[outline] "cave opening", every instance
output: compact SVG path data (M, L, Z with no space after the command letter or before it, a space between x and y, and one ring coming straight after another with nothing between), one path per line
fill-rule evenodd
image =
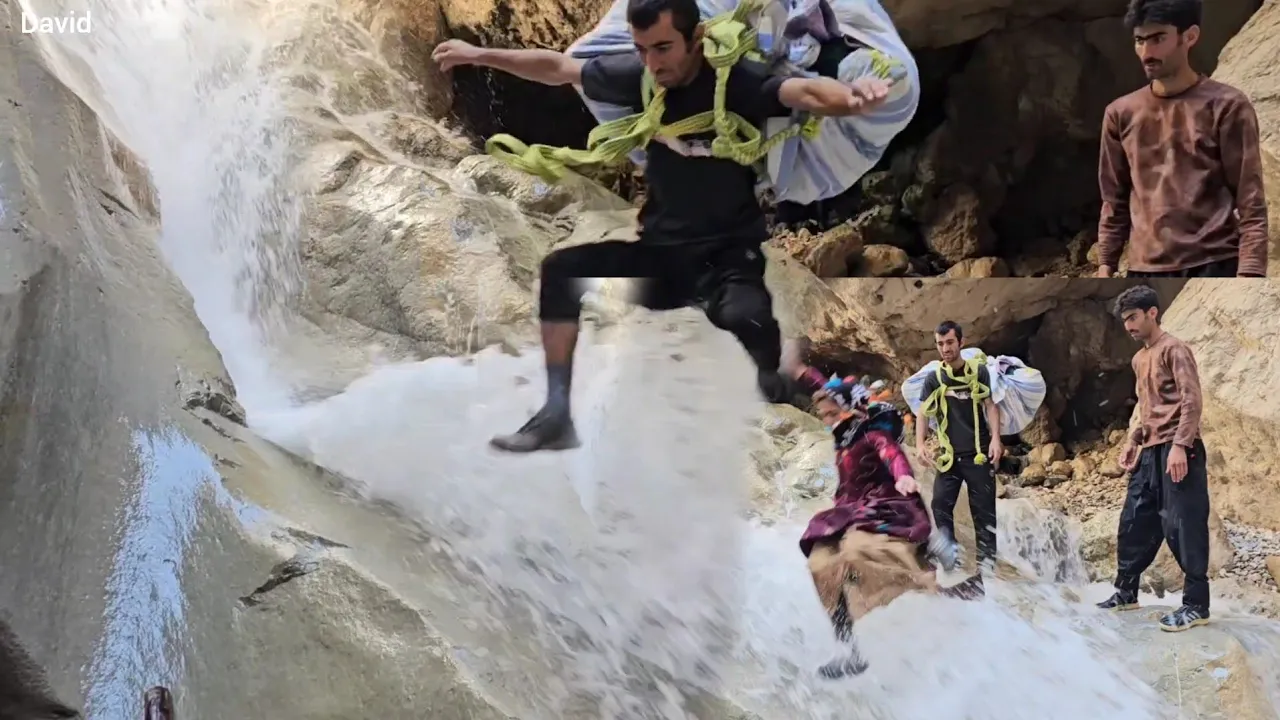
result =
M878 354L858 351L834 344L830 346L818 346L811 349L808 362L827 376L850 377L860 378L869 377L872 381L882 379L891 380L898 375L886 358Z

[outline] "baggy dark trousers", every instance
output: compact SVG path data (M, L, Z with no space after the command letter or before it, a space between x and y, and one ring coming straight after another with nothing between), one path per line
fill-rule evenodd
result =
M1199 439L1186 451L1188 468L1186 477L1179 483L1173 483L1166 469L1172 442L1144 448L1130 479L1117 533L1117 557L1118 571L1114 587L1123 592L1137 593L1141 574L1147 570L1156 557L1162 541L1166 542L1185 576L1183 595L1184 604L1208 610L1210 602L1208 574L1209 556L1209 497L1204 443Z
M962 485L967 488L971 515L975 532L978 563L994 562L997 556L996 482L991 464L977 465L973 460L974 454L955 456L952 467L945 473L939 472L935 479L931 507L936 527L955 538L954 512Z
M773 313L771 296L764 282L766 261L759 243L739 243L667 245L638 242L609 241L564 248L551 253L542 261L538 319L544 322L576 322L581 314L582 278L644 278L640 303L651 310L668 310L691 306L701 307L712 324L735 335L762 372L777 373L781 350L781 332Z

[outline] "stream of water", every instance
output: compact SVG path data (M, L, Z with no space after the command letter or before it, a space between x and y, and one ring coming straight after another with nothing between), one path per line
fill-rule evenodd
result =
M266 6L238 0L104 0L84 3L21 0L24 9L41 14L92 13L92 33L41 38L52 67L149 167L163 212L162 248L232 374L255 431L414 512L497 592L525 597L546 629L538 638L556 666L510 666L477 658L475 672L526 688L519 713L526 717L692 718L689 698L699 688L772 718L1001 719L1164 718L1178 715L1125 664L1128 653L1109 620L1047 586L993 584L992 598L976 603L910 596L874 613L858 630L872 668L862 678L834 684L819 681L812 670L837 649L796 545L804 517L765 528L743 519L749 426L759 414L749 363L732 339L692 315L633 319L607 337L588 338L577 368L578 423L586 445L571 454L514 458L494 456L484 448L490 434L515 428L537 404L541 390L538 354L516 357L488 350L467 361L444 358L377 368L342 392L319 402L298 404L289 368L273 350L301 281L296 246L304 204L288 180L307 138L291 113L290 52L315 45L301 0ZM1055 550L1035 520L1001 530L1005 547L1049 574L1076 574L1071 548ZM638 683L637 658L653 671Z

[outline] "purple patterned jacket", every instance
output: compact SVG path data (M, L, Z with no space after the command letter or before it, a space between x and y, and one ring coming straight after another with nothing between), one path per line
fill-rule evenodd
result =
M906 456L896 438L881 430L872 429L864 432L849 446L842 448L837 440L836 463L839 480L835 494L833 507L819 512L812 518L800 541L801 550L807 557L816 542L839 537L849 529L898 537L913 543L926 543L931 531L931 522L924 501L918 493L904 496L894 486L897 477L915 476ZM819 370L809 368L800 379L800 383L813 393L826 382Z

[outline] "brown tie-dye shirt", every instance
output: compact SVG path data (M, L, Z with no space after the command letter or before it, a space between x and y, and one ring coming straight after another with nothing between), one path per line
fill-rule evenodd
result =
M1268 232L1257 115L1246 95L1231 86L1206 78L1178 96L1160 97L1147 86L1116 100L1107 107L1103 121L1099 168L1099 184L1103 203L1099 226L1099 264L1116 268L1127 240L1130 269L1151 272L1179 271L1238 257L1239 275L1266 276Z
M1197 366L1192 350L1186 344L1168 333L1164 333L1154 343L1139 350L1132 360L1138 399L1138 423L1132 433L1132 439L1144 448L1171 442L1189 448L1200 435L1202 396Z

